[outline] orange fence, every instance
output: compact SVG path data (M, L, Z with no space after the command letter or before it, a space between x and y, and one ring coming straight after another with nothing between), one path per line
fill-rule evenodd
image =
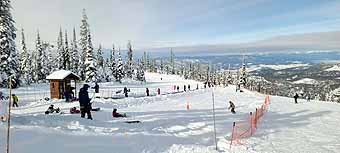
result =
M246 121L233 122L232 133L231 138L230 147L230 149L233 144L240 144L239 140L243 138L249 137L253 135L253 134L256 130L258 121L264 114L264 113L266 110L270 100L269 101L269 96L266 96L264 101L260 108L256 108L255 113L251 112L250 111L249 116L246 120Z

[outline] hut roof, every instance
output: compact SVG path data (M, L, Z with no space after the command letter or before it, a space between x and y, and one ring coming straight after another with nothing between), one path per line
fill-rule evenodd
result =
M45 78L48 80L62 80L68 77L77 79L78 81L80 78L80 77L72 72L71 71L63 70L60 70L56 71L52 73Z

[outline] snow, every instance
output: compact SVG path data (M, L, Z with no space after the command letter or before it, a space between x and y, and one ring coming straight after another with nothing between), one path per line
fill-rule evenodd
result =
M326 71L340 71L340 66L338 65L334 65L334 66L325 70Z
M304 67L309 66L309 64L296 63L294 64L277 65L268 65L264 64L254 65L249 68L249 71L254 71L259 70L265 68L269 68L275 70L282 70L291 68Z
M52 102L32 101L23 106L13 110L11 134L12 152L31 153L46 151L50 153L71 152L77 152L90 153L94 152L107 153L134 153L138 152L149 153L203 153L232 152L236 153L277 152L337 152L340 148L340 132L338 128L340 120L340 105L336 103L298 100L299 104L294 104L293 99L283 97L271 96L268 110L260 121L256 132L252 137L241 140L242 144L236 145L229 150L232 122L237 121L244 121L248 116L250 111L254 111L256 107L260 106L263 102L265 95L245 90L241 93L235 93L235 86L222 87L194 90L187 92L173 93L172 85L179 85L183 90L183 85L190 84L193 90L197 83L202 87L201 83L192 80L186 80L174 75L163 75L152 73L146 73L147 84L141 84L127 80L122 85L115 83L106 83L100 84L100 96L107 90L118 90L125 86L131 89L130 97L122 99L110 99L98 98L94 99L94 107L100 107L101 111L93 113L94 120L81 119L78 114L68 114L68 109L74 106L78 107L78 102L66 103L62 100L53 101L54 106L61 108L65 115L54 114L48 115L42 114ZM216 125L218 152L215 150L212 114L212 91L215 95ZM118 108L118 112L127 114L129 118L111 118L112 108ZM235 102L237 114L233 114L227 109L229 99ZM155 96L148 97L132 96L135 95L143 95L147 86ZM131 124L123 123L130 120L139 120L143 123ZM0 152L4 152L5 141L0 142ZM155 95L156 88L161 88L162 95ZM0 132L5 133L5 125L0 125ZM39 90L44 91L48 86L44 83ZM20 100L20 93L24 90L19 88L14 91L18 93ZM5 134L0 134L0 141L5 140ZM185 109L188 102L191 109ZM36 94L32 91L31 95Z
M293 82L295 84L309 84L313 85L314 84L318 84L318 81L317 81L313 79L308 78L304 78Z
M57 70L59 71L55 71L46 77L47 80L61 80L65 78L71 74L72 74L80 78L79 76L70 71L64 70Z

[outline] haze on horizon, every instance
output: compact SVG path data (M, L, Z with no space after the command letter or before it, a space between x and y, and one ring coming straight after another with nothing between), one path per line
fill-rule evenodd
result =
M60 27L67 30L70 36L74 26L79 34L79 30L82 10L84 7L87 13L95 47L100 43L106 48L111 48L112 43L125 49L128 40L132 41L134 48L139 49L174 47L190 50L195 50L195 46L208 46L206 50L220 48L222 50L230 48L246 49L247 46L260 50L264 48L271 49L297 48L312 49L334 49L340 47L339 25L340 21L340 1L328 0L321 1L317 0L302 0L298 1L292 0L283 1L265 0L204 0L200 1L194 0L171 0L166 1L148 0L103 0L99 1L87 0L12 0L12 11L18 30L17 42L20 42L20 29L24 27L27 43L30 48L34 47L36 32L39 28L42 39L54 43L57 39L57 35ZM310 46L317 42L318 46ZM296 42L300 42L296 47Z

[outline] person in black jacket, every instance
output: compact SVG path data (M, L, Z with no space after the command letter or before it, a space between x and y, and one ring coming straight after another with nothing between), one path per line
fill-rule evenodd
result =
M299 97L300 96L296 93L294 96L295 103L297 104L297 100Z
M84 84L82 88L80 89L79 96L80 109L81 113L81 117L84 118L85 116L85 114L87 114L87 118L92 120L91 111L91 105L90 101L91 99L89 97L88 92L88 88L91 87L87 84Z
M99 93L99 86L97 82L96 82L94 87L93 88L95 89L95 93Z
M127 87L124 87L124 91L125 97L128 97L128 91Z
M146 95L149 96L150 96L149 91L148 87L147 89L146 87Z

